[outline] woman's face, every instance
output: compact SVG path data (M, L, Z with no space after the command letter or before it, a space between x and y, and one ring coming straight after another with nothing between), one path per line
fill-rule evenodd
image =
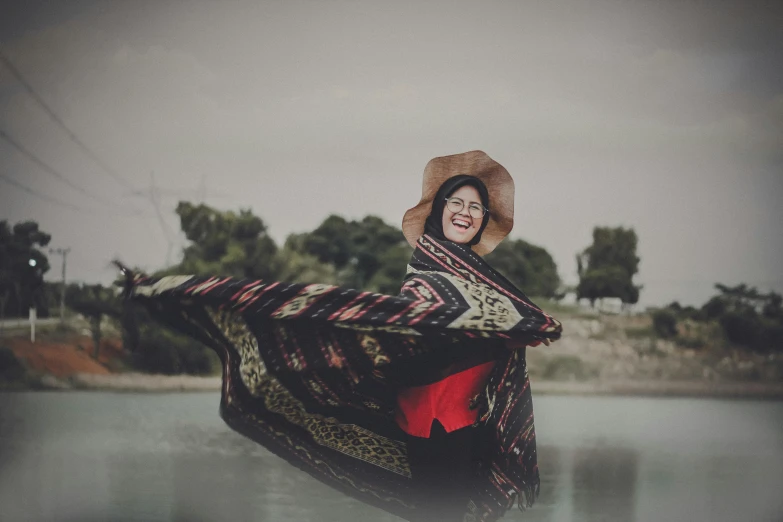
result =
M442 221L442 227L445 237L449 240L456 243L465 244L471 241L478 232L482 223L482 218L477 219L471 217L468 211L468 207L473 203L482 204L478 190L474 187L470 185L464 185L448 196L461 199L464 203L462 210L456 213L452 212L448 209L448 205L444 206Z

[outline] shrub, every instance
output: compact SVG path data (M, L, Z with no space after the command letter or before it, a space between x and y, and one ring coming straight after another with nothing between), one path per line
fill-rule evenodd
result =
M653 312L652 316L653 328L657 336L668 339L677 336L677 319L674 311L670 309L660 309Z
M706 321L707 317L705 312L692 306L686 306L681 309L678 315L678 317L685 319L690 319L694 321Z
M122 312L116 320L122 331L123 348L132 355L132 362L140 371L167 374L210 374L220 361L212 350L192 338L179 333L156 322L144 307L126 302Z
M14 382L22 380L26 375L26 369L16 357L11 349L4 347L0 347L0 380Z
M783 325L774 320L770 320L750 310L729 312L720 318L719 322L730 342L758 351L783 351Z
M704 347L706 343L705 340L699 337L683 337L679 336L676 340L676 344L682 348L697 349Z
M719 323L723 329L729 341L735 344L751 347L756 345L761 324L755 314L732 311L722 315L719 319Z
M762 319L761 321L762 327L759 334L756 348L767 351L783 352L783 324L773 321Z
M561 356L554 357L547 362L544 367L542 373L542 378L548 380L562 381L567 380L575 380L580 381L595 377L599 374L595 369L588 366L579 358L574 356Z
M714 296L702 306L701 310L707 319L716 319L725 313L728 307L725 299L721 296Z
M143 332L135 358L138 366L145 371L154 373L173 374L179 374L183 373L199 375L208 374L212 372L216 358L209 348L191 338L160 327L150 327Z
M625 330L626 336L630 339L642 339L652 337L654 336L654 332L652 328L648 326L636 326L634 327L627 327Z

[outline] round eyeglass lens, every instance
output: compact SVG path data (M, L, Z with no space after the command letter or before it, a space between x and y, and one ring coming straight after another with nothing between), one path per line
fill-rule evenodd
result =
M484 215L484 208L481 206L475 205L471 205L468 207L470 216L477 219L482 218Z
M447 205L450 212L456 213L460 212L463 208L464 204L459 198L449 198L447 201Z

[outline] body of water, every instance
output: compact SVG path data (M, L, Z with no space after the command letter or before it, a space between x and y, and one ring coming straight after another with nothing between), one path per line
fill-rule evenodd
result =
M97 521L336 521L389 522L399 519L333 491L228 428L218 416L219 395L215 393L171 394L66 393L0 393L0 521ZM542 396L534 400L542 487L538 503L526 512L513 511L503 519L512 521L585 522L601 521L776 522L783 520L783 402Z

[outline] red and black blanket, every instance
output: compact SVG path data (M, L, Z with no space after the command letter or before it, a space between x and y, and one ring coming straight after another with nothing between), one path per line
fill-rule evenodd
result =
M392 376L423 359L449 355L450 349L482 349L507 339L527 344L560 337L561 324L538 307L468 247L449 242L439 242L426 235L419 240L398 297L320 284L302 284L217 277L173 276L154 278L128 273L127 297L145 305L156 319L195 338L215 350L223 363L223 381L220 413L228 425L323 482L354 497L412 521L417 517L403 433L394 422L397 382ZM483 521L497 520L518 500L520 507L532 505L539 488L532 401L523 349L497 351L495 367L482 394L475 398L484 453L467 508L470 518Z

